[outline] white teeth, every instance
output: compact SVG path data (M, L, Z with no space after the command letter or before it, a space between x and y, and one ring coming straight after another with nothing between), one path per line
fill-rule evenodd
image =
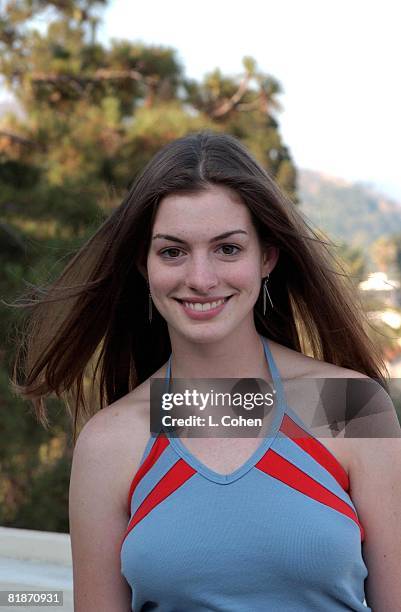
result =
M203 304L199 303L195 303L183 302L186 307L196 311L207 311L216 307L224 303L227 299L227 298L216 301Z

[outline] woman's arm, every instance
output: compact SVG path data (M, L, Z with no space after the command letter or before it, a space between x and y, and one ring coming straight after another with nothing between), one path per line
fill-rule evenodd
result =
M121 490L118 474L119 461L124 462L123 453L110 427L111 423L106 409L93 417L84 427L79 437L75 448L71 476L69 505L74 587L74 612L131 612L131 589L120 572L120 546L128 521L126 506L126 497Z
M369 574L365 584L366 602L371 607L373 612L394 612L401 611L401 437L393 438L367 438L350 440L352 450L349 471L351 488L350 493L365 531L365 540L363 546L363 555Z

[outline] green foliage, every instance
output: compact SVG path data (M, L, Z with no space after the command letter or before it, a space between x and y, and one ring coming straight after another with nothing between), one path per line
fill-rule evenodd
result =
M29 494L19 506L13 519L10 523L14 527L63 532L69 532L68 505L68 494L71 466L71 461L66 453L51 467L41 471L34 478L29 487Z
M3 182L9 185L17 185L21 188L31 188L38 182L40 174L39 168L22 162L11 159L7 159L0 163L0 182Z
M1 404L0 435L3 442L0 446L0 525L47 530L66 531L68 526L68 493L69 473L71 462L71 450L68 444L70 428L65 412L57 401L50 400L53 424L49 432L39 426L27 404L15 398L11 393L6 368L1 368L0 373L0 390Z

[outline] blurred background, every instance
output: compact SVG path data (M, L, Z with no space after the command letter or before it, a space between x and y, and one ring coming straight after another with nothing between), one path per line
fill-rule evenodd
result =
M125 0L12 0L0 3L0 291L2 299L0 329L0 526L68 533L68 486L72 452L71 429L65 409L56 398L48 401L51 425L49 432L38 425L29 406L11 393L9 379L22 312L3 303L15 300L29 284L45 285L62 270L71 256L118 204L137 173L163 144L190 131L206 128L228 132L241 139L318 230L333 240L333 249L343 260L371 322L368 332L380 347L394 377L401 376L401 179L399 161L401 90L399 72L399 36L396 3L384 0L321 2L316 0L212 1L154 0L148 3Z

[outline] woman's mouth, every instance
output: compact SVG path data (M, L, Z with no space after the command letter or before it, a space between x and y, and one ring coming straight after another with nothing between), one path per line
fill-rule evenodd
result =
M181 306L184 311L190 318L198 320L202 320L209 319L215 316L221 312L224 308L226 304L232 296L228 296L225 298L204 303L196 302L188 302L181 300L176 300Z

